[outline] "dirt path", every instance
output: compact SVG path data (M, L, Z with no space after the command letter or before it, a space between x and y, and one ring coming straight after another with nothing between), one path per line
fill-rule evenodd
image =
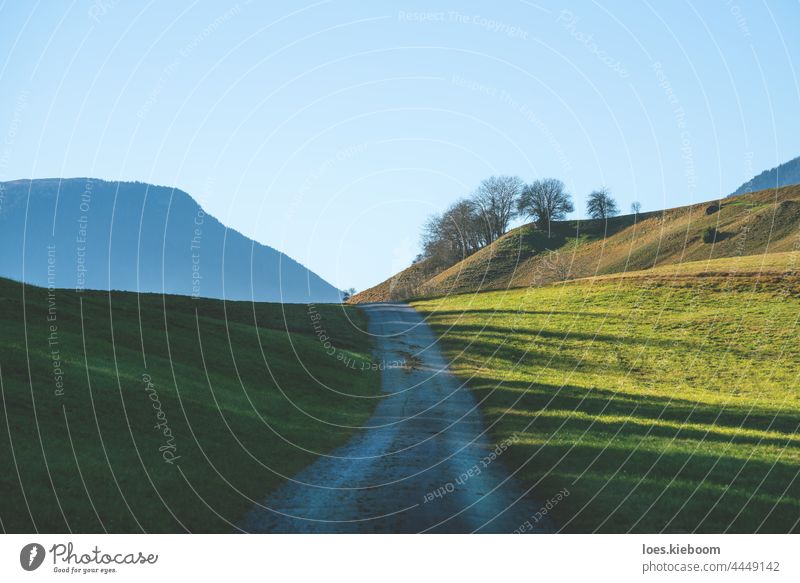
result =
M541 504L521 496L524 490L508 474L501 457L487 460L496 446L486 435L472 394L447 371L447 363L437 346L434 334L415 310L403 304L365 304L371 333L376 337L377 355L387 366L382 375L382 390L388 396L380 402L366 429L327 457L320 458L262 503L271 510L256 507L239 527L250 532L393 532L512 532L539 510ZM543 532L549 527L540 523Z

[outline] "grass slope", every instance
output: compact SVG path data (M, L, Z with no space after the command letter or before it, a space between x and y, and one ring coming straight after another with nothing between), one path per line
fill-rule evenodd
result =
M532 289L468 294L417 301L412 304L427 316L459 376L473 389L496 441L517 434L521 438L504 457L541 499L550 499L564 487L572 493L551 510L558 526L569 532L797 532L800 519L800 328L800 288L797 277L798 253L684 264L674 279L667 277L666 269L623 277L595 278ZM757 276L762 264L769 265L767 277ZM781 269L786 277L773 277Z
M572 279L727 257L735 257L792 250L796 245L800 218L800 186L790 186L665 211L615 217L606 222L590 220L555 222L549 235L530 224L512 230L497 241L453 266L424 280L405 297L433 296L446 294L525 287ZM385 294L387 287L385 282L354 297L354 301L385 301L391 298ZM702 233L708 227L715 227L719 233L715 244L703 243ZM720 211L706 214L710 205L718 205Z
M378 375L346 360L368 362L370 345L362 312L350 307L236 303L125 293L74 293L57 289L51 298L47 291L0 279L0 374L2 389L0 424L0 525L5 532L184 532L229 532L256 501L321 454L342 443L371 415L379 389ZM58 396L57 375L63 378L63 394Z

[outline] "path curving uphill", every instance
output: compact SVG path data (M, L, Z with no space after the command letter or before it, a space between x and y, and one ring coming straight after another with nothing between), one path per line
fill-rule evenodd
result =
M428 532L453 533L479 532L512 533L538 512L542 504L524 495L524 490L509 473L500 456L491 460L492 452L498 446L487 435L473 395L451 375L431 329L414 309L404 304L363 304L369 318L369 331L376 339L376 361L386 364L382 377L383 398L366 427L345 445L318 460L280 488L247 515L239 528L248 532L309 533L405 533ZM543 533L551 530L544 520L534 527Z

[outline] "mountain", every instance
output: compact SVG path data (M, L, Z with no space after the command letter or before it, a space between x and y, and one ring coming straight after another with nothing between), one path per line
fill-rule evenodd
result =
M0 275L34 285L82 290L120 290L174 294L198 297L293 303L340 302L340 292L313 272L277 250L260 244L225 226L204 211L190 195L178 189L135 182L111 182L90 178L24 180L0 183L0 245L4 251L0 257Z
M800 184L800 156L776 167L761 173L743 184L734 192L730 196L736 196L747 193L790 185Z
M555 222L550 237L531 223L510 231L493 243L444 270L434 270L424 261L415 264L383 282L354 296L350 301L354 303L384 301L501 289L528 287L597 275L618 273L713 259L797 250L800 221L800 186L788 186L705 203L654 212L614 217L607 221L589 220ZM713 244L704 241L704 232L711 227L717 230Z

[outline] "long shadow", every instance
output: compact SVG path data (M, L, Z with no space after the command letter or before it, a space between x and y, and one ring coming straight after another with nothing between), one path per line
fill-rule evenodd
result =
M765 475L771 477L758 487L758 494L777 498L789 487L789 497L800 511L800 483L790 484L797 472L796 464L776 460L744 459L738 456L711 454L701 451L690 452L669 450L663 451L641 448L615 446L602 440L571 445L559 443L542 446L521 444L515 453L515 461L531 459L528 465L540 471L564 469L560 464L573 466L579 473L590 466L593 474L607 477L621 469L622 473L621 480L640 481L649 468L654 468L647 478L670 480L684 480L705 485L716 485L722 488L758 484ZM743 466L747 470L734 479L737 473ZM525 455L524 449L537 451L532 458L530 451ZM541 463L546 459L549 463Z
M488 391L492 391L485 404L488 407L529 412L534 415L536 411L548 409L574 411L591 415L631 416L642 421L652 421L661 420L669 422L702 424L711 426L778 432L794 434L800 424L800 413L772 408L762 408L751 410L729 405L723 409L686 399L640 395L628 392L609 389L580 387L572 385L561 386L485 377L472 377L469 382L480 399Z
M468 352L473 357L477 357L485 360L485 364L495 361L502 362L509 362L514 364L523 363L528 360L547 363L548 368L566 371L574 371L582 363L578 359L560 354L529 348L524 349L503 345L501 350L497 349L502 345L487 335L487 338L476 337L470 340ZM623 365L613 365L613 370L621 370ZM444 341L445 345L447 341L445 337Z
M699 450L690 452L673 450L656 451L628 445L624 448L600 439L590 443L537 445L521 443L512 450L506 461L528 484L538 483L538 491L551 492L566 487L574 494L561 503L554 513L567 532L591 532L597 529L606 532L657 532L664 529L668 532L720 532L728 528L733 532L754 532L764 519L763 532L789 532L798 530L797 520L800 515L800 481L796 480L797 465L778 460L749 459Z
M682 440L698 440L704 442L774 446L796 449L800 448L800 444L787 433L785 438L753 435L731 434L718 430L729 427L718 424L706 424L706 428L679 426L678 427L659 425L660 421L666 421L663 416L659 419L654 416L645 415L629 414L630 420L620 420L610 421L598 418L569 417L569 410L559 417L541 416L537 418L532 426L537 431L551 433L563 427L571 432L591 431L594 438L610 438L615 435L632 436L644 436ZM506 418L519 416L520 423L529 423L534 419L526 413L513 410L507 413ZM686 424L703 425L695 420Z
M470 335L477 333L493 333L505 337L511 334L525 334L532 337L561 340L579 340L618 343L628 345L643 345L665 347L674 347L677 343L699 349L703 346L698 342L682 339L664 339L623 337L609 334L573 331L563 332L553 330L495 326L475 324L460 324L450 325L433 323L432 326L438 331L450 333L462 333Z
M418 309L422 314L430 318L438 318L444 316L461 316L477 314L503 314L526 315L540 315L544 316L553 315L562 315L567 316L618 319L625 317L620 315L612 314L585 312L574 312L550 310L544 310L540 311L530 310L494 309L480 309L466 308L463 310L430 310Z

